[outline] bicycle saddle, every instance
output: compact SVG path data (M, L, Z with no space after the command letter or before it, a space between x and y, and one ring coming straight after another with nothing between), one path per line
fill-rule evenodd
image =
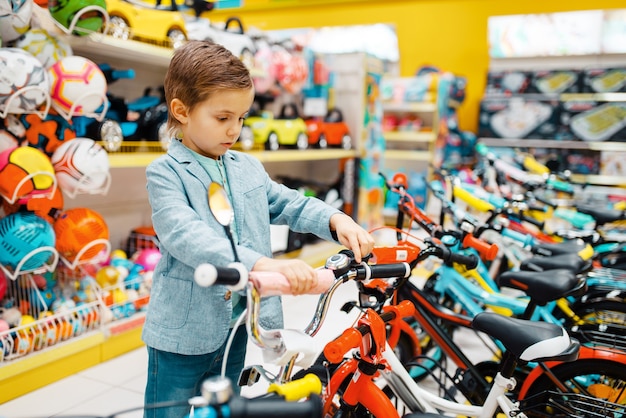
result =
M577 254L586 248L588 244L581 240L571 240L555 243L537 243L532 246L532 252L539 255L546 256L551 256L565 254Z
M539 305L544 305L549 302L563 297L585 292L586 288L586 279L578 277L575 273L567 269L556 269L558 270L534 271L510 271L502 273L496 280L497 284L501 287L506 287L521 290L530 297L533 301Z
M562 254L549 257L535 256L523 261L520 266L520 270L533 271L539 271L559 269L568 269L578 274L583 272L591 266L591 261L584 260L577 254Z
M576 206L576 210L582 213L587 214L593 217L596 223L596 225L600 225L626 219L626 212L619 210L604 208L599 208L592 206L580 204Z
M557 325L545 322L538 322L512 318L489 312L480 312L471 323L473 328L501 341L506 350L522 361L527 362L562 361L571 361L577 358L580 345L577 340L572 340L564 329Z

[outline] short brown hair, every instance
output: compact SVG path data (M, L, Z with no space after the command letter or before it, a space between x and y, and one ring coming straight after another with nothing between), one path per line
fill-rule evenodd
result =
M193 109L197 104L205 100L217 91L228 90L251 89L253 85L249 71L245 65L225 47L210 41L191 40L176 49L170 62L164 81L165 98L169 108L171 102L175 97L182 101L189 109ZM180 122L173 117L171 110L168 115L168 126L170 130L180 127Z

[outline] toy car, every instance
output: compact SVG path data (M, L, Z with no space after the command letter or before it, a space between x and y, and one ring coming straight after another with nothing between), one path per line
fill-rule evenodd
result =
M241 145L244 150L249 150L256 144L263 144L266 150L278 150L281 145L305 149L308 147L308 139L306 125L303 119L298 116L294 109L295 105L285 105L281 111L280 116L276 119L270 111L264 111L259 115L249 116L244 122L244 128L240 137L240 141Z
M187 35L188 39L199 40L209 40L222 45L232 52L235 56L239 57L246 66L250 69L254 67L254 55L256 51L256 46L252 39L244 33L243 26L240 19L236 17L232 17L226 20L225 24L223 29L215 26L209 20L204 18L185 15ZM230 28L235 24L235 29Z
M187 34L184 15L177 11L173 11L169 8L158 8L138 0L106 0L106 5L109 16L108 34L114 37L124 39L133 39L162 46L177 48L187 40Z
M167 138L162 137L166 134L166 129L163 129L167 121L167 106L165 102L164 92L162 88L154 95L151 87L144 89L144 95L128 103L124 98L107 93L107 98L109 105L104 118L101 122L93 118L81 116L73 117L74 128L78 136L83 136L102 141L105 148L109 151L117 151L121 146L123 140L137 140L160 141L163 147L166 148ZM109 84L121 78L135 78L134 70L114 70L107 64L99 64Z
M347 125L343 120L342 112L337 107L329 110L323 120L315 119L309 119L305 121L307 128L309 144L324 149L330 146L339 147L346 149L351 149L352 145L352 139Z

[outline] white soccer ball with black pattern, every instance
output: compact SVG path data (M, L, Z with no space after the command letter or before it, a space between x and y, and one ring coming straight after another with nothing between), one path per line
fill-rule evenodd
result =
M3 46L17 39L25 33L30 28L33 6L33 0L0 0L0 36Z
M40 62L31 54L19 48L0 48L0 113L31 113L36 110L45 102L50 100L49 92L50 84L46 70Z

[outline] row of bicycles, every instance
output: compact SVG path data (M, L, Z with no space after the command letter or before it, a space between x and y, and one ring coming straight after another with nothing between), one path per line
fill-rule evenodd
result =
M489 417L626 417L626 257L623 239L615 233L626 216L619 203L581 201L575 194L583 186L542 171L539 163L522 156L527 165L505 161L485 149L481 149L483 167L475 171L482 180L470 184L441 171L428 187L442 210L437 220L425 213L408 193L407 177L401 174L385 180L387 188L399 195L395 227L382 227L394 235L393 243L378 246L359 264L347 249L331 256L318 272L318 287L311 292L320 295L311 320L303 330L265 330L258 322L261 297L269 295L291 294L287 280L279 274L248 272L237 262L226 269L204 264L196 270L195 282L202 286L218 285L247 291L247 308L240 320L245 322L251 340L262 349L265 364L246 367L237 383L220 378L206 380L201 397L183 401L192 406L192 417L286 417L423 418L436 416ZM342 311L359 310L357 321L320 350L313 339L326 321L331 301L338 288L349 282L357 283L353 302L344 304ZM462 331L474 333L489 351L489 360L476 362L456 337ZM262 377L270 381L268 394L247 399L231 395L230 384L253 385ZM210 186L209 204L228 229L228 200L219 185ZM558 215L560 209L584 215L593 220L593 229L579 228L566 216ZM569 228L556 230L552 218L569 221ZM279 373L269 373L266 364L279 366ZM526 165L540 172L530 172Z

